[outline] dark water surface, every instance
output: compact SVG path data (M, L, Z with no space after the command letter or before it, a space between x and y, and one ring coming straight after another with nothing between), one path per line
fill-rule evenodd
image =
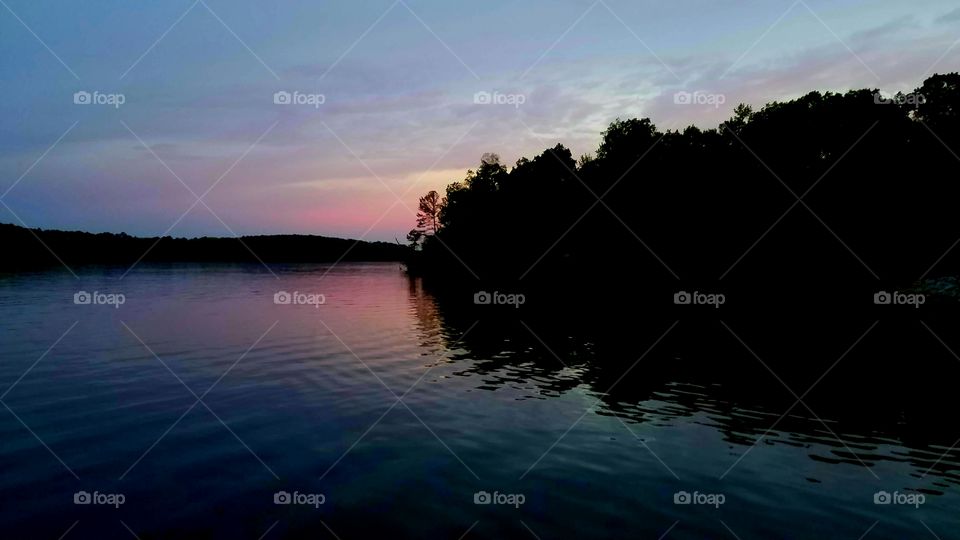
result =
M609 334L577 331L579 313L550 318L491 310L466 313L447 310L393 264L277 267L278 279L260 268L220 266L143 267L118 281L123 269L81 271L79 281L65 273L40 273L0 279L0 538L368 538L376 536L411 538L850 538L955 538L960 514L960 455L955 386L960 363L944 345L954 342L955 327L936 322L878 322L871 317L776 331L741 320L688 321L672 314L625 321ZM80 290L125 294L123 306L75 305L72 297ZM322 306L274 304L277 291L324 294ZM322 494L323 505L275 504L276 493ZM123 505L74 504L76 492L120 495ZM498 495L493 504L475 504L479 491ZM888 492L894 504L875 504L878 492ZM685 494L703 504L676 504Z

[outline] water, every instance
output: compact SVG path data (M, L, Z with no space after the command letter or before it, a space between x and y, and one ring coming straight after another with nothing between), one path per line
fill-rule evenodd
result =
M123 269L82 271L79 280L57 271L0 278L0 401L0 529L4 538L222 538L342 537L492 538L949 538L956 531L960 453L951 447L959 434L947 389L958 362L921 326L904 340L924 346L897 348L883 342L898 333L880 325L820 381L816 381L873 321L852 321L842 331L791 327L786 337L754 330L746 320L725 321L744 343L715 321L637 320L631 332L592 332L573 319L457 311L438 301L393 264L277 267L277 278L254 266L144 267L118 281ZM273 294L280 291L324 294L324 305L276 305ZM124 294L123 306L73 304L77 291ZM324 495L321 506L274 504L277 492ZM124 497L120 506L74 504L79 491ZM877 354L912 354L910 370L875 367ZM880 490L920 504L874 504ZM482 490L514 504L474 504ZM681 492L714 505L674 503ZM784 348L803 360L802 369L782 358Z

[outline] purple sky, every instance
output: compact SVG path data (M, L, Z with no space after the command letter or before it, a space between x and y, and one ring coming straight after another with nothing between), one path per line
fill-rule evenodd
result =
M648 116L661 128L714 127L740 102L757 105L810 91L869 87L892 93L917 87L931 73L957 71L960 64L960 8L950 1L725 1L629 2L625 0L547 0L468 2L425 0L347 2L220 0L58 2L43 0L1 0L0 5L0 90L0 203L0 221L37 227L177 236L302 233L382 240L401 238L413 226L417 196L462 178L484 152L498 152L507 164L562 141L578 155L594 151L605 126L616 117ZM688 92L693 103L677 103L677 92Z

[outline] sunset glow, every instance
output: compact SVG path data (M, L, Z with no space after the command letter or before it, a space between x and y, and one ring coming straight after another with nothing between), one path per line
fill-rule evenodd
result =
M649 116L661 129L678 129L692 123L708 128L729 117L736 103L760 104L809 91L875 87L891 92L908 89L931 71L957 65L957 12L950 1L896 2L708 3L694 9L668 3L651 9L619 1L486 2L465 7L437 1L367 2L361 7L293 0L280 7L259 2L181 1L132 5L121 1L102 2L95 10L79 4L56 8L70 12L56 19L46 16L52 3L12 0L0 14L0 46L6 52L0 134L0 188L6 191L0 221L46 228L183 236L282 233L305 233L390 240L409 230L418 195L462 178L484 151L498 152L507 164L562 141L578 155L595 151L602 129L619 115ZM123 95L123 103L76 105L73 95ZM677 106L676 93L723 95L724 100ZM177 221L196 200L183 183L198 195L215 185L203 202ZM292 104L274 104L277 92L290 93ZM475 102L485 92L492 102Z

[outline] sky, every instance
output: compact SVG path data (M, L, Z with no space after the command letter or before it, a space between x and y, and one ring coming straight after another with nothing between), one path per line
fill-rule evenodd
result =
M777 0L679 0L668 2L613 0L541 0L468 2L452 0L105 0L0 0L0 222L50 229L193 237L293 233L393 241L412 229L418 196L463 178L486 151L498 153L507 165L562 142L577 155L594 152L607 125L617 118L648 117L661 129L714 128L741 102L757 106L815 91L875 88L884 92L911 91L932 73L960 71L960 9L954 0Z

